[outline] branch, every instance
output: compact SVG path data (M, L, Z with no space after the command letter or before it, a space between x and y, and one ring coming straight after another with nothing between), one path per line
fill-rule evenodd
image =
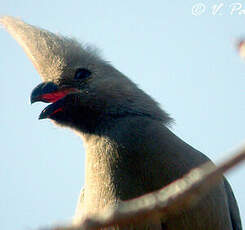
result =
M79 226L56 227L54 230L92 230L99 229L116 225L123 225L132 222L138 222L150 218L155 218L160 215L163 220L178 214L179 212L191 207L201 199L209 190L223 178L224 173L244 160L245 160L245 147L236 152L230 159L224 162L217 167L216 167L211 163L207 163L199 167L192 170L182 178L175 181L164 188L155 192L147 194L137 198L127 201L121 203L118 208L106 210L96 215L85 217Z
M244 39L241 39L237 41L237 46L240 57L243 59L245 58L245 43Z

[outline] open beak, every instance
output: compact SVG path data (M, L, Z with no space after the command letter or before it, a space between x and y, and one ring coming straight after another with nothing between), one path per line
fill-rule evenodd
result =
M55 83L51 82L44 82L35 87L31 94L31 103L34 103L40 101L47 103L52 103L44 109L41 113L39 117L39 119L52 118L53 115L63 111L64 106L64 100L62 100L66 95L72 92L76 92L77 90L73 88L59 88Z

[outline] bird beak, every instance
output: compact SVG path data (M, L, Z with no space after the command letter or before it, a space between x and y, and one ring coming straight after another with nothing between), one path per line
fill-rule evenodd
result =
M58 112L62 112L64 105L64 100L62 100L66 95L72 92L76 92L77 90L73 88L64 88L62 89L52 82L44 82L35 87L31 94L31 98L30 99L31 103L34 103L40 101L47 103L52 103L44 109L41 113L39 117L39 119L49 118Z
M42 83L35 87L32 92L31 94L31 98L30 99L32 105L34 103L40 101L48 103L51 102L56 102L53 100L57 99L58 100L60 98L56 97L55 98L55 94L57 94L58 90L58 86L55 84L51 82L46 82L48 83Z

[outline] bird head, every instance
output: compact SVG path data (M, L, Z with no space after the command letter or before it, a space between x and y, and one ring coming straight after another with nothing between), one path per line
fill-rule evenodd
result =
M123 117L142 116L161 121L166 124L170 122L171 118L164 112L152 98L141 90L130 80L106 61L101 58L96 49L88 46L84 46L74 39L55 34L48 31L26 23L21 20L12 17L7 16L0 18L0 22L7 30L19 43L24 49L26 53L31 60L44 82L35 87L31 95L31 103L39 101L50 103L41 113L39 117L41 119L48 118L61 125L67 126L84 131L92 131L104 124Z

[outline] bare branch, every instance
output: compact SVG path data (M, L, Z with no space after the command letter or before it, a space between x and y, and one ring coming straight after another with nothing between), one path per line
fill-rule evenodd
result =
M238 41L237 44L238 51L241 58L244 59L245 57L245 43L244 39L242 39Z
M191 207L201 199L212 187L214 185L220 181L224 173L244 160L245 160L245 147L236 152L236 153L233 157L216 167L211 163L207 163L198 168L192 170L182 178L177 180L160 190L125 202L122 202L118 208L106 210L93 216L84 217L84 219L79 226L57 227L53 230L90 230L98 229L115 225L122 225L134 222L138 222L150 218L155 218L160 215L162 220L178 214L180 212Z

